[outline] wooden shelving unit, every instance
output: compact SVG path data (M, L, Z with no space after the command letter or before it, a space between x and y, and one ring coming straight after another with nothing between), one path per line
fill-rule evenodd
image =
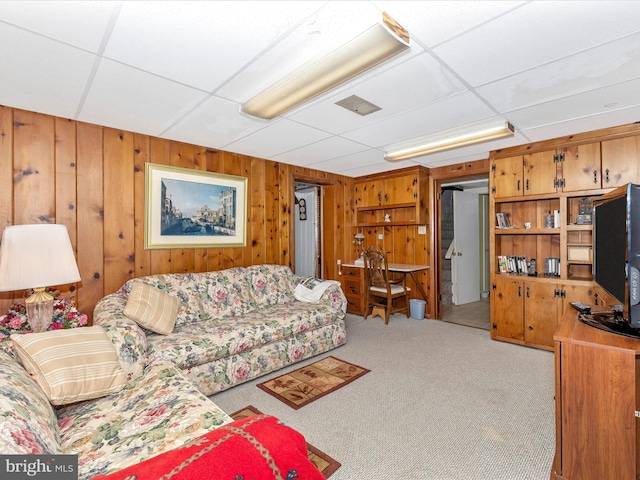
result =
M593 238L592 225L585 223L584 217L578 218L580 208L613 188L628 182L640 183L640 135L637 130L625 131L620 138L611 138L612 131L604 130L599 137L597 132L579 139L567 137L567 146L560 145L561 139L491 153L490 162L490 204L491 218L495 219L497 214L508 213L513 228L498 228L497 220L490 230L491 284L491 334L493 339L553 350L553 335L560 319L572 300L588 304L596 303L592 273L593 254L592 247ZM536 260L537 276L500 273L497 256L526 257L527 261ZM559 259L559 276L545 275L546 258ZM553 219L552 228L548 223L549 215Z

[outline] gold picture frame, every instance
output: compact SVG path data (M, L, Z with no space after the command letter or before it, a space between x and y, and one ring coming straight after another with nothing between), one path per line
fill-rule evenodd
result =
M204 171L146 163L145 168L145 249L198 248L237 247L246 246L247 196L247 178Z

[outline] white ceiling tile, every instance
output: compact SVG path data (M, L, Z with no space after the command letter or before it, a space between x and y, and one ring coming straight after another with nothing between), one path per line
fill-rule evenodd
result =
M94 55L70 46L65 45L5 24L0 23L0 104L45 113L52 113L72 119L75 115L94 62Z
M340 137L334 136L319 141L272 157L273 160L297 165L312 166L320 162L324 164L329 160L363 151L370 148L363 145Z
M640 105L640 78L626 82L598 89L511 112L506 115L509 120L521 130L568 121L572 119L605 113L609 110L615 110Z
M105 52L106 56L174 80L208 91L212 91L232 76L287 30L301 16L306 16L320 6L322 2L276 2L248 1L210 2L161 1L157 2L125 2Z
M141 133L157 136L182 117L206 97L202 92L103 58L100 64L88 95L79 116L83 121L117 127ZM146 112L142 116L139 112Z
M119 9L119 2L106 1L0 1L0 18L4 21L43 35L96 53L102 41L111 17Z
M163 136L213 148L221 148L255 131L265 128L265 122L254 119L246 115L239 115L239 104L217 97L210 97L176 124L164 132Z
M330 136L328 133L315 129L284 119L271 121L264 129L260 130L226 146L225 148L231 151L240 153L269 159L274 156L303 146L308 144L317 142Z
M445 155L436 154L414 159L415 162L423 166L430 168L436 168L448 165L475 161L487 159L489 156L490 150L484 150L477 153L469 154L464 153L460 150L452 151Z
M357 176L375 173L402 168L415 165L413 163L406 161L392 165L384 159L384 153L376 148L364 151L345 156L341 158L328 161L328 163L335 172L350 176Z
M414 36L418 38L428 46L431 47L502 14L525 3L521 1L453 1L449 0L441 1L378 1L372 2L388 13Z
M565 59L541 66L478 88L477 92L502 113L510 111L598 88L640 77L640 33L621 40L598 47Z
M494 113L489 108L470 92L463 92L413 110L392 117L359 129L344 133L343 137L374 147L399 143L459 126L494 117Z
M465 87L428 54L423 53L379 74L373 74L364 81L360 81L347 88L341 88L339 93L330 96L287 117L291 119L335 134L339 134L365 126L402 111L413 108L462 91ZM367 116L362 116L337 106L335 103L351 95L356 95L380 107L382 109Z
M554 124L545 125L528 129L523 132L531 142L543 141L551 138L555 138L565 136L633 123L640 121L640 105L618 110L607 111L599 114L578 118L572 119Z
M640 30L640 2L626 1L597 2L583 1L534 1L484 25L435 48L434 52L473 86L478 86L563 57L636 32Z

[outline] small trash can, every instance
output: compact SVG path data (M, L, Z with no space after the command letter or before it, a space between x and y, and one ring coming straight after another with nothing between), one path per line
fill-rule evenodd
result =
M422 320L424 319L426 301L418 299L410 299L410 316L415 319Z

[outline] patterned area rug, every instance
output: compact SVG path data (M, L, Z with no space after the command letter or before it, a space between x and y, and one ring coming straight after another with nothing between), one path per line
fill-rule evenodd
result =
M321 360L257 385L260 388L296 410L352 382L370 371L366 369L330 356Z
M331 457L313 446L307 442L307 448L309 460L317 467L326 479L330 477L341 465L341 464ZM258 415L262 413L253 406L250 405L230 415L235 420L241 420L254 415Z

